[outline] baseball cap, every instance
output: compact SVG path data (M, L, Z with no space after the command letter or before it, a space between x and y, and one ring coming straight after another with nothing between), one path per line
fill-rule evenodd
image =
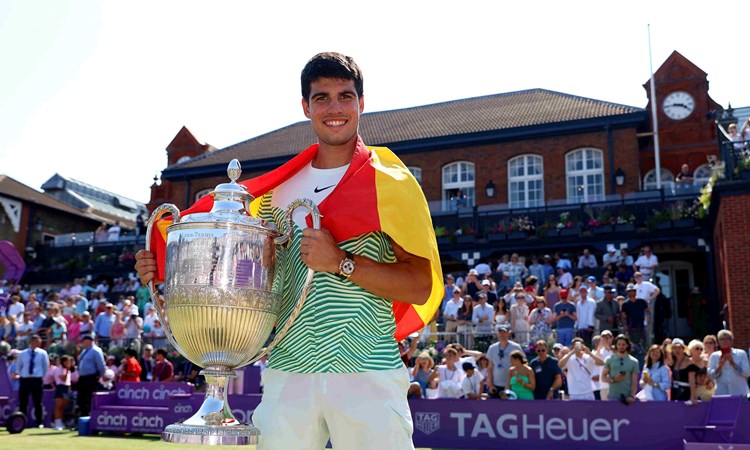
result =
M478 275L478 271L475 269L470 269L468 273L470 275Z
M633 283L629 283L626 288L627 291L636 290L636 288L634 284Z
M606 285L601 288L606 292L610 292L615 293L616 291L616 289L611 285Z
M602 330L600 334L602 336L613 336L613 333L609 330Z
M485 293L483 292L479 292L475 295L477 295L477 299L483 298L486 299L487 297Z
M674 338L671 343L672 347L676 346L677 345L684 347L685 347L685 344L683 340L679 338Z
M551 256L547 254L543 256L543 259L551 259Z
M502 323L504 324L498 324L496 327L496 331L510 331L510 325L506 323Z
M579 291L583 291L584 290L588 291L588 286L586 286L582 284L579 288Z
M567 299L568 297L568 290L566 289L561 289L560 292L560 298L563 299Z
M475 369L475 365L471 362L467 362L469 361L462 363L462 368L464 371L471 370Z
M93 338L90 334L86 334L81 337L82 340L93 340Z
M447 274L446 277L448 279L454 279L454 276L451 274Z
M555 343L552 348L558 350L563 348L563 345L560 343Z
M595 276L590 276L587 278L587 282L596 282L597 280Z
M510 273L506 271L505 271L501 274L504 276L505 276L509 277L510 275Z
M461 288L460 288L457 286L456 285L453 289L454 294L455 293L459 293L461 292Z
M489 280L485 279L486 280L482 280L481 284L484 285L489 285L487 286L491 285L491 282Z
M607 252L612 253L616 252L616 249L614 245L612 244L607 244Z

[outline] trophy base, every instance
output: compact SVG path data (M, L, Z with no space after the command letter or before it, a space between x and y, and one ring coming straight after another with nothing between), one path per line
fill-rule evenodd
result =
M250 425L243 424L231 426L188 425L181 423L168 425L162 434L162 440L170 443L204 445L256 445L261 432L256 428Z

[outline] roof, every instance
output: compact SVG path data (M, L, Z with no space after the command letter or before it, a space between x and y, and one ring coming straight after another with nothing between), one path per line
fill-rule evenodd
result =
M96 219L92 215L52 197L36 190L6 175L0 175L0 194L8 197L12 197L22 202L35 204L89 219Z
M542 89L527 90L452 101L403 109L362 114L360 124L360 132L365 142L371 145L390 145L400 142L431 139L450 136L464 135L547 124L615 116L641 112L643 109ZM303 121L207 154L196 157L188 161L170 166L167 170L190 169L226 163L235 158L241 161L248 161L287 157L294 155L317 140L308 121Z
M103 221L111 223L119 220L127 229L135 226L137 216L141 214L147 215L148 211L145 204L74 179L69 179L56 174L41 186L46 194L70 205L81 208Z

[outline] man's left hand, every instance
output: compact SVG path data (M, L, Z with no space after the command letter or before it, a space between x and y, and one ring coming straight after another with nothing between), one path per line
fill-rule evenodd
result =
M303 229L300 250L301 260L310 268L316 271L323 272L339 273L339 267L341 262L345 257L345 252L338 246L330 232L325 229L318 230L310 228Z

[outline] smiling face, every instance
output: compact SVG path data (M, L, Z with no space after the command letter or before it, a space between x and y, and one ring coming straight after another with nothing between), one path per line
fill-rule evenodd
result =
M301 100L305 116L310 119L321 149L343 147L354 144L357 138L359 116L364 107L364 101L362 97L358 97L353 80L329 78L321 78L311 83L310 98Z

